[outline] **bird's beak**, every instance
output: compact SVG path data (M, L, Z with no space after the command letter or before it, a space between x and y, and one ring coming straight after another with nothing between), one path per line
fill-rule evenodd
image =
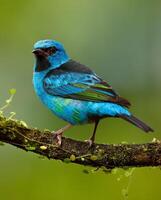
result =
M46 56L46 53L41 49L35 49L31 52L33 53L37 56Z

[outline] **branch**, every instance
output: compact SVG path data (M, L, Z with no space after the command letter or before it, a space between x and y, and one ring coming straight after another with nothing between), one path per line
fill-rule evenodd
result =
M83 165L87 165L95 167L99 167L103 166L109 169L117 167L132 167L155 166L161 166L161 141L156 141L151 143L141 144L109 144L111 145L103 144L94 144L90 149L87 143L63 137L61 147L56 146L56 143L53 139L53 134L48 131L41 131L37 129L27 127L24 122L15 120L8 119L0 115L0 141L10 144L19 148L27 151L31 151L37 154L42 155L50 159L55 159L79 164Z

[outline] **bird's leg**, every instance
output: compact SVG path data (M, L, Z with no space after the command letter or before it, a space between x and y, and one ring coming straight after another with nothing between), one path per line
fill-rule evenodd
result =
M89 143L90 147L91 147L95 140L96 131L98 126L99 120L98 120L94 122L96 123L95 124L93 133L91 137L87 140L85 141Z
M62 134L63 136L64 131L68 130L72 125L71 124L67 124L66 126L56 131L52 131L52 132L54 135L54 140L56 137L57 143L60 147L61 146L62 138Z

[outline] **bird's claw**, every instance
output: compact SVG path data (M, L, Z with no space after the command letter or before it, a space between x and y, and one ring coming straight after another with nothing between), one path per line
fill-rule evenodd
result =
M54 141L56 144L57 146L61 146L62 142L62 136L63 132L59 133L61 132L54 132L53 130L52 134L53 132L53 137ZM55 142L55 141L56 141L57 142Z
M56 131L52 131L53 135L53 139L54 141L52 142L56 143L57 146L61 146L62 142L62 136L65 130L69 129L71 126L71 124L69 124L64 127Z
M92 147L93 143L94 143L92 139L85 140L85 141L88 145L89 143L89 147Z

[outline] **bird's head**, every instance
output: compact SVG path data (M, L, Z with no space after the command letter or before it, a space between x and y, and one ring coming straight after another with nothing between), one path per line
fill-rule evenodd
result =
M65 50L62 44L56 41L52 40L40 40L34 44L34 48L32 52L35 54L36 60L35 71L38 72L46 70L50 68L52 69L60 67L63 64L69 60L69 57L65 51Z

